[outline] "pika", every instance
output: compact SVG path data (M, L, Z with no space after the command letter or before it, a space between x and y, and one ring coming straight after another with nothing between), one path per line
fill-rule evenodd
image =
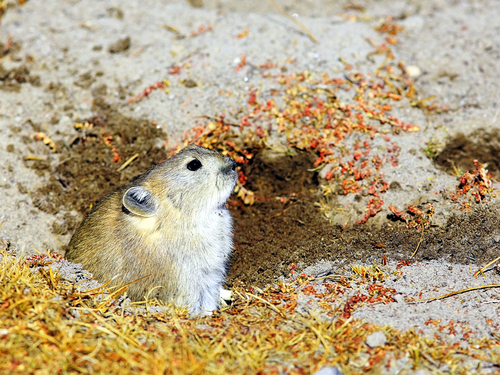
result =
M69 243L66 258L72 262L82 264L84 268L93 274L94 278L102 282L112 281L111 286L121 286L148 275L151 275L128 286L128 296L134 301L155 297L162 301L187 308L193 315L208 313L218 309L219 295L226 276L228 260L232 247L232 219L225 205L235 187L237 176L235 161L217 152L194 145L189 145L174 156L133 179L129 185L111 194L101 201L82 222Z

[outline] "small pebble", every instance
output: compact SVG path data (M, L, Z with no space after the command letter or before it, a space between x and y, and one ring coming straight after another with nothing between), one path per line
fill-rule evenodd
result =
M432 373L429 370L425 369L421 369L416 371L412 374L417 375L429 375Z
M378 347L383 345L387 343L387 338L383 332L382 331L378 331L369 335L366 339L366 343L369 347L373 348Z
M191 79L187 79L186 81L185 79L184 85L188 88L190 88L197 87L197 85L196 81L195 81Z
M109 46L108 51L113 54L117 53L121 53L126 51L130 48L131 42L131 38L129 37L125 37L125 38L117 40L116 42Z
M220 298L225 301L231 301L232 297L232 291L224 289L221 289L220 292Z
M412 78L415 78L421 75L421 70L419 67L415 66L407 66L406 69L407 74Z
M331 367L324 367L318 371L312 375L343 375L337 368Z

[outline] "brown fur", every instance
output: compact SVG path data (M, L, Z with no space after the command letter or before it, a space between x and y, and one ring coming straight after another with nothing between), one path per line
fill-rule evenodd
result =
M147 296L156 297L161 300L187 306L191 311L198 312L217 308L218 294L225 277L227 260L232 247L231 231L232 227L230 215L224 205L234 187L237 175L232 160L213 151L196 146L189 146L177 155L135 179L127 186L106 197L88 216L77 230L70 242L66 256L71 262L80 263L101 282L112 280L111 286L120 286L145 276L151 275L128 286L128 296L133 300L144 300ZM186 166L194 159L199 160L202 166L199 170L191 171Z

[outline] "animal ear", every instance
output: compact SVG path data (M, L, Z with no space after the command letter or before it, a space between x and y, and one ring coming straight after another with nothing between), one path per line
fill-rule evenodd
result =
M123 205L127 210L136 215L143 217L150 217L154 216L157 212L157 203L156 199L151 192L143 187L132 187L126 191L123 197L122 201Z

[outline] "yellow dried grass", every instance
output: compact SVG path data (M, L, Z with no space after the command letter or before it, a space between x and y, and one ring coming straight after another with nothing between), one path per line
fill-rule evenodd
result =
M136 373L195 374L248 374L265 373L310 374L324 366L337 366L348 374L379 373L393 359L409 356L415 368L424 367L434 369L446 363L453 371L465 373L462 355L471 355L469 351L428 339L424 339L414 332L401 333L388 327L380 327L351 319L341 319L334 311L328 320L317 313L303 314L279 305L279 301L296 299L301 286L312 282L311 278L300 276L294 281L263 289L236 288L237 300L230 306L210 317L191 319L174 311L170 313L155 313L114 307L110 299L106 305L97 295L99 289L80 293L49 266L34 269L3 252L0 268L0 373L19 374L91 373L122 374ZM355 269L354 278L361 280L381 280L383 271L378 267ZM381 329L388 338L387 345L371 349L365 344L366 336ZM500 358L491 349L495 342L484 340L477 343L474 350L492 361L500 362Z

